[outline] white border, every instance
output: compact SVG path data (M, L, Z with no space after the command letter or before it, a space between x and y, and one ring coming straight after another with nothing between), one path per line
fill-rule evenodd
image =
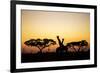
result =
M35 68L46 67L65 66L81 65L94 64L94 10L92 9L76 8L64 7L58 7L46 6L42 6L28 5L16 5L16 69L31 68ZM90 13L90 44L91 42L90 47L90 60L85 60L71 61L62 61L58 62L60 61L56 62L58 61L54 62L41 62L37 63L39 62L35 63L37 62L33 63L21 63L21 41L20 43L21 39L21 9L34 10L39 10L54 11L60 11L75 12L81 12Z

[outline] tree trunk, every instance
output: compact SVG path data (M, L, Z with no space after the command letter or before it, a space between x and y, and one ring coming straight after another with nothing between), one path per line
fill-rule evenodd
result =
M40 53L42 53L42 49L40 49Z
M37 46L40 51L40 53L42 53L42 49L38 46Z

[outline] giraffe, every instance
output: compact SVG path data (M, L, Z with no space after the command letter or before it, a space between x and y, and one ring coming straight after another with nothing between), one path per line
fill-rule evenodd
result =
M68 48L66 46L65 47L63 43L64 41L64 37L61 41L58 35L57 38L59 46L56 50L57 53L63 53L67 51L66 49Z

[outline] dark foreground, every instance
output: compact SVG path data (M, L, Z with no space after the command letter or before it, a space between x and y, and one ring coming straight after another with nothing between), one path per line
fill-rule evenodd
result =
M72 60L83 60L90 59L90 51L86 51L88 52L74 52L60 53L44 53L30 54L22 54L21 59L22 64L23 63L30 62L41 62L54 61L63 61L67 60L65 61Z

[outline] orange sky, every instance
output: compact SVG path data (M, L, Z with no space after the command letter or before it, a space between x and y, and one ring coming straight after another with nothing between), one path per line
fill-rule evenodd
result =
M22 26L22 49L24 45L25 46L24 44L23 43L28 40L32 38L36 39L39 38L44 39L42 38L46 38L55 39L53 40L57 41L56 36L58 35L61 37L59 38L64 38L65 40L64 39L64 44L68 43L69 42L74 41L87 40L90 44L90 14L88 13L82 13L66 12L61 12L45 11L36 11L32 10L34 11L28 10L22 10L21 12L22 22L21 20ZM24 51L25 49L25 48L24 46Z

